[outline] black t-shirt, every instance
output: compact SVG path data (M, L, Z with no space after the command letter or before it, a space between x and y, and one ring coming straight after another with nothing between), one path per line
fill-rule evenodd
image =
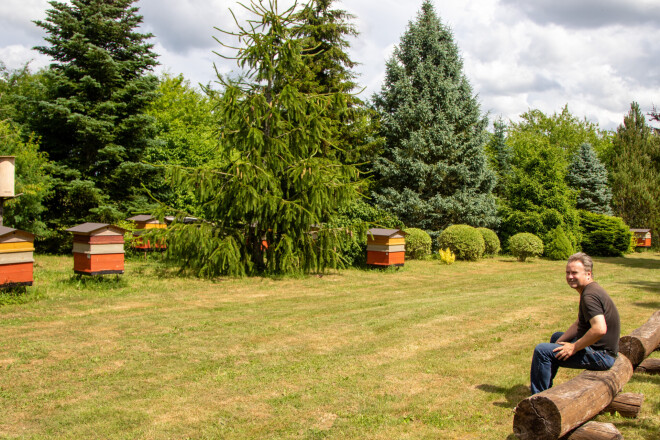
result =
M604 315L607 327L607 333L599 340L590 346L594 349L599 350L607 349L613 353L618 353L620 334L620 320L618 311L612 300L602 287L595 282L592 282L584 288L580 298L577 339L581 338L591 327L589 321L595 316L600 315Z

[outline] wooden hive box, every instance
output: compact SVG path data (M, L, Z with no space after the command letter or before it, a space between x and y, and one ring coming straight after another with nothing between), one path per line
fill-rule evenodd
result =
M33 284L34 246L34 235L28 232L22 231L4 226L0 226L0 288L5 288L19 286L30 286Z
M146 214L148 215L137 215L127 219L136 223L136 227L138 230L133 232L134 239L131 244L132 248L145 251L154 250L164 250L166 247L164 243L157 243L151 244L150 240L145 240L139 236L147 230L154 229L163 229L168 228L166 224L161 222L153 216Z
M651 229L630 229L634 236L636 240L636 247L651 247Z
M102 223L85 223L66 230L74 234L73 244L74 272L87 275L122 274L124 270L124 236L125 230L116 226Z
M405 261L405 232L399 229L387 229L373 228L368 231L367 240L367 265L378 267L399 266L403 266Z

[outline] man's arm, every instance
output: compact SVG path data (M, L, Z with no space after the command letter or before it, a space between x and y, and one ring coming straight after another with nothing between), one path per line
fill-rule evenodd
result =
M556 357L560 360L566 360L575 353L593 344L602 338L607 332L607 326L604 315L600 314L590 319L590 328L583 336L574 343L566 342L560 342L561 338L556 342L562 345L552 351L556 353Z
M576 337L577 335L578 324L578 320L576 320L564 333L556 342L559 343L563 342L570 341Z

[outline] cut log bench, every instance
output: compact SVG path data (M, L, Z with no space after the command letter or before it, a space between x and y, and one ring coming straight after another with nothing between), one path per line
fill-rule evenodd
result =
M603 423L591 421L578 428L565 438L568 440L622 440L623 437L616 427L610 423Z
M640 373L651 374L655 375L660 374L660 359L646 359L639 364L635 370L635 373Z
M657 349L660 344L660 310L657 310L645 324L631 332L631 334L620 339L619 347L619 351L629 358L634 367L638 366L652 352Z
M590 420L606 408L632 376L633 370L631 362L624 356L620 354L611 369L604 371L585 371L569 381L534 395L524 400L516 407L513 426L514 433L520 440L556 440Z
M513 429L516 437L522 440L556 440L563 436L568 440L611 440L623 438L613 425L593 422L585 423L602 412L615 412L625 417L637 417L644 399L643 395L628 393L619 393L632 376L633 372L656 374L660 373L660 359L644 359L651 353L660 347L660 310L655 312L645 324L628 335L621 338L619 345L619 356L611 369L604 371L585 371L569 381L532 396L520 402L515 410Z
M608 413L612 414L617 413L623 417L630 418L637 418L644 400L644 395L636 393L620 393L615 396L613 400L603 411L603 413Z

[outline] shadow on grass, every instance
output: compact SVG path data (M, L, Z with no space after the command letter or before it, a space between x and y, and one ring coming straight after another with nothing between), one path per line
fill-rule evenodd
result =
M652 302L638 302L634 303L636 306L653 309L655 310L660 309L660 302L656 302L650 301Z
M642 431L643 432L639 432L640 438L647 440L658 440L660 437L660 426L656 425L651 421L644 419L638 419L634 420L618 421L614 424L618 428L624 427Z
M640 281L632 281L625 283L636 288L647 291L651 293L660 293L660 282L650 281L644 281L638 280Z
M616 264L632 268L649 269L660 269L660 262L658 259L642 258L634 258L616 257L600 260L605 263Z
M487 384L482 384L475 387L482 391L494 394L503 395L507 401L505 402L494 402L493 405L505 408L515 408L520 401L530 396L530 392L529 387L521 384L515 385L509 388L496 386Z
M75 274L61 283L66 284L81 290L93 289L96 290L112 290L127 287L128 284L122 275L117 274L101 275L95 275L91 276L87 275Z

